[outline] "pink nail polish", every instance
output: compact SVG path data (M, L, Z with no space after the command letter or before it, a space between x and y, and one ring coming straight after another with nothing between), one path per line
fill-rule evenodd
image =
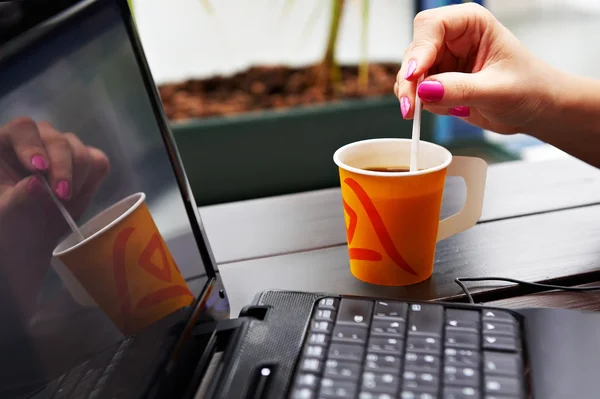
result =
M411 77L414 73L416 69L416 62L413 58L413 60L410 60L405 74L405 79L407 79Z
M411 104L410 105L410 100L405 96L403 96L400 101L400 106L403 118L406 118L406 115L409 113Z
M424 81L419 85L418 90L418 94L421 99L426 102L436 102L440 101L443 97L444 93L444 89L441 83L438 81L428 80L430 81Z
M35 155L37 156L33 156L31 162L33 166L37 169L41 171L47 170L48 168L48 164L46 160L43 156L39 155Z
M470 114L470 108L465 106L460 106L450 109L449 112L450 114L457 117L462 117L464 118L469 116Z
M70 197L70 187L69 182L65 180L60 180L57 185L56 192L59 197L64 200L68 200Z

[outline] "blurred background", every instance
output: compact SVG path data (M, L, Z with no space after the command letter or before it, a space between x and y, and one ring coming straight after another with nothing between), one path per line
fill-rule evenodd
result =
M332 186L337 184L336 172L331 163L331 153L339 146L357 139L376 137L409 137L411 125L401 119L398 103L391 95L395 74L401 63L404 50L411 38L412 21L418 10L461 1L424 0L179 0L166 2L161 0L131 0L144 49L178 141L185 147L182 153L192 179L215 186L210 192L196 186L202 204ZM590 39L600 34L600 3L596 0L484 0L479 2L486 7L537 55L560 69L600 79L600 53L590 46ZM536 161L568 156L554 148L524 135L506 137L474 129L452 117L436 118L429 116L424 119L423 138L449 146L453 152L484 156L489 162L505 162L517 159ZM255 180L257 175L268 177L261 183L242 183L238 161L253 164L245 180ZM202 172L194 159L204 159L207 165L220 166L218 178ZM285 176L277 175L272 168L282 168L290 172ZM202 148L210 148L222 155L217 159ZM238 144L244 151L234 149Z

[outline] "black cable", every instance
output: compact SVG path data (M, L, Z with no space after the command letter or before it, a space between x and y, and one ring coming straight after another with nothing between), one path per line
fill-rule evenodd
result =
M470 304L475 304L475 302L467 287L465 286L464 282L471 282L494 281L508 282L537 288L564 291L578 292L595 291L600 290L600 286L582 287L561 286L548 284L529 282L510 278L498 277L467 277L463 278L461 277L454 280L460 287L462 289Z

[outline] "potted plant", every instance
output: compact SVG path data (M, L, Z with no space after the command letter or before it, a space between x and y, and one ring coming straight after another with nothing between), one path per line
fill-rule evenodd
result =
M320 63L303 67L271 66L255 66L230 76L217 76L159 85L159 91L192 186L201 204L206 204L335 186L338 182L337 170L331 159L333 152L342 145L357 140L376 137L410 137L411 123L402 119L398 102L392 92L399 63L369 63L366 54L369 0L361 0L362 29L361 38L361 59L358 65L339 65L336 54L341 18L347 5L345 0L331 0L325 4L331 6L327 44ZM423 117L423 139L431 140L433 118L428 114ZM209 3L204 0L206 11L213 12Z

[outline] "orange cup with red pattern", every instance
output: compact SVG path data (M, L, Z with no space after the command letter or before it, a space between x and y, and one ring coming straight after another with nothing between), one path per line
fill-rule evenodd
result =
M75 234L68 235L52 253L66 268L95 304L102 309L123 334L129 335L181 308L190 305L194 298L161 235L145 202L145 193L138 193L127 197L100 213L79 228L85 238L81 242Z
M432 275L437 242L463 231L475 225L481 216L487 170L487 163L481 159L472 157L454 157L446 148L429 142L421 141L419 146L417 171L410 172L411 139L374 139L351 143L338 149L334 155L334 161L339 168L343 204L345 215L348 249L351 273L357 278L368 283L390 286L404 286L424 281ZM459 176L465 180L467 191L467 197L461 212L440 221L442 198L446 176Z

